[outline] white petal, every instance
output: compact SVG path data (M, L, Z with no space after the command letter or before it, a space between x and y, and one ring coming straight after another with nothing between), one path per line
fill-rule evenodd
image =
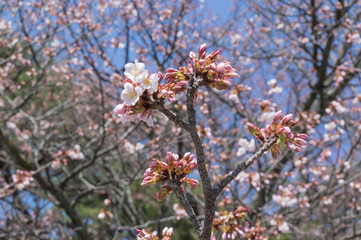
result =
M144 63L140 63L136 62L134 67L135 67L137 71L141 72L145 67Z

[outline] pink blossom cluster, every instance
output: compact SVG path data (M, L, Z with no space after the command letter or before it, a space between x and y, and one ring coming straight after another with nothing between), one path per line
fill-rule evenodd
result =
M279 187L279 193L278 195L274 194L272 197L272 199L282 207L290 207L294 205L298 202L296 194L297 194L295 190L293 185L289 184L289 185L285 187L281 185Z
M294 185L288 184L289 185L285 186L280 185L278 188L278 194L273 194L271 199L283 208L286 207L292 207L296 205L297 205L301 208L309 208L310 206L310 201L308 197L303 194L307 191L307 190L311 188L312 184L305 184L301 185L296 189Z
M177 218L177 220L181 220L180 219L188 216L187 212L186 211L180 204L177 203L173 205L173 209L174 213Z
M15 185L15 186L18 190L22 190L27 186L33 181L33 177L31 176L35 173L33 171L29 171L17 169L15 174L12 175L12 179Z
M286 233L289 232L290 229L288 224L287 223L284 219L282 215L274 215L276 216L272 216L274 217L270 222L270 223L272 226L276 226L278 231L282 233Z
M183 183L187 183L193 188L197 188L199 184L197 180L188 178L188 174L192 173L195 168L197 167L197 163L192 154L188 153L184 154L183 158L180 161L178 155L173 153L168 152L164 162L157 159L153 158L149 167L144 174L145 178L141 184L142 185L154 184L160 182L165 182L169 180L174 184L179 185ZM161 186L161 190L154 197L159 201L163 201L167 195L171 193L173 189L167 182Z
M267 229L266 227L262 227L261 224L262 223L258 221L256 225L250 228L246 228L245 231L245 239L252 240L268 240L269 238L268 236L264 236L262 235Z
M245 217L249 211L250 210L246 207L242 206L237 209L233 212L227 211L225 211L218 213L219 217L215 218L213 221L213 228L212 232L213 232L212 240L215 239L214 233L217 231L221 231L222 233L222 238L223 240L227 239L238 239L245 236L245 229L248 225L248 223L247 222L243 222ZM241 236L239 237L237 238L237 236Z
M291 128L298 124L298 120L292 120L293 116L292 113L282 117L282 111L278 111L275 115L273 120L271 124L266 128L260 129L252 123L248 123L247 126L250 133L254 135L259 142L265 142L273 138L277 138L277 142L271 147L271 153L273 158L276 159L280 154L280 149L283 150L286 146L292 150L297 152L301 152L301 148L308 145L305 140L309 137L305 134L301 134L290 130Z
M219 63L216 63L218 55L221 53L221 50L214 51L207 55L206 52L206 44L204 43L198 48L198 57L194 52L190 52L189 56L192 62L192 65L189 61L187 67L181 67L178 69L168 69L165 79L171 82L178 82L189 81L192 76L198 77L202 79L202 85L208 86L220 90L226 89L230 89L231 85L231 78L235 78L239 77L235 70L228 61L224 61Z
M158 240L159 238L155 235L144 230L136 229L137 233L138 233L137 238L137 240ZM164 240L171 240L172 234L173 236L173 228L171 228L165 227L162 231L163 238L161 239Z
M83 153L82 152L80 145L79 146L78 144L74 146L73 149L66 150L65 146L64 148L63 146L58 152L53 155L54 159L53 159L51 167L55 170L59 170L62 165L67 166L68 161L67 158L67 157L73 160L83 160L85 157Z

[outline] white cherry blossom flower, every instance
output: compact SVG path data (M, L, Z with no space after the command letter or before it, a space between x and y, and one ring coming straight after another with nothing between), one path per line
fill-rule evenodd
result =
M239 147L237 151L237 156L241 156L246 153L249 152L253 152L257 149L255 147L255 143L254 139L253 139L249 141L247 139L243 138L240 138L238 142Z
M278 227L279 231L283 233L285 233L289 232L290 229L289 226L286 221L283 221L281 225L279 226Z
M139 98L143 91L142 90L139 86L135 87L130 83L128 81L124 86L124 90L122 91L121 98L125 103L127 106L131 106L136 104L139 99Z
M283 88L278 86L272 88L268 91L268 95L270 95L276 93L277 94L282 92L283 90Z
M125 66L125 70L124 75L134 82L139 83L143 82L148 76L148 72L145 68L145 67L144 63L140 63L136 60L135 59L135 63L127 63Z
M272 79L268 81L267 84L268 86L273 87L277 84L277 80L276 79Z
M104 210L102 208L100 212L98 215L98 219L104 219L106 215L105 214Z
M156 74L152 74L147 78L146 78L140 83L143 90L147 89L150 94L156 92L158 88L158 75Z

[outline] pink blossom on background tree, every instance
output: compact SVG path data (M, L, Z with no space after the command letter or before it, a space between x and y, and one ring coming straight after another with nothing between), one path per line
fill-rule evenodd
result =
M361 2L357 0L298 1L233 1L227 18L218 17L208 6L208 2L188 0L154 1L144 0L106 1L75 0L67 1L11 1L0 2L0 238L11 239L124 239L271 239L357 239L360 235L361 185L360 162L361 126L360 105L361 98L360 83L360 16Z

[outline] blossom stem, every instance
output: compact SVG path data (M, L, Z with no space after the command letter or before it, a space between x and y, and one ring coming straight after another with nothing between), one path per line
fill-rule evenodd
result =
M196 215L187 198L185 193L182 188L181 189L180 183L174 183L173 185L173 189L174 187L176 191L178 196L179 196L180 200L190 219L198 234L199 237L202 232L202 228L200 223Z
M156 104L155 107L158 110L168 117L170 120L174 122L174 123L187 131L189 131L189 125L176 115L166 108L165 107L163 103L161 102L160 104Z
M267 151L277 142L277 138L275 137L265 142L263 145L255 154L239 165L225 178L215 185L212 191L213 195L213 198L216 199L226 186L236 178L240 172L245 170L252 165L254 161L258 159Z

